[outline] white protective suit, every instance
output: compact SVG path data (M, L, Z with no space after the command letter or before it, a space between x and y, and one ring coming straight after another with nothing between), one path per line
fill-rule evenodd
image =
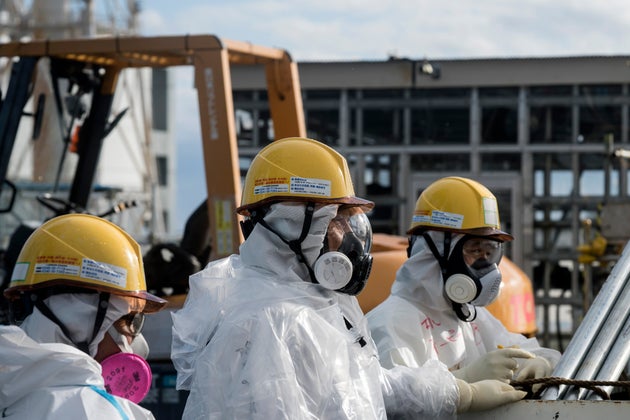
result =
M459 319L444 296L442 276L440 266L423 237L419 236L413 245L410 258L401 266L392 285L390 296L367 314L372 336L378 348L382 365L388 367L399 365L412 367L421 366L429 360L439 360L447 365L451 371L461 369L485 354L500 346L507 347L516 346L546 359L553 368L561 356L558 351L541 347L535 338L527 338L519 334L510 332L484 307L476 307L477 317L473 322L466 322ZM444 232L428 231L439 252L443 254ZM451 251L457 242L464 235L453 235Z
M33 312L21 326L0 326L0 411L2 418L15 419L88 419L92 420L135 419L155 419L151 413L130 401L106 393L100 364L87 354L74 347L62 333L59 327L34 308ZM84 320L93 320L96 314L97 294L82 295L55 295L46 299L46 303L72 333L77 333L77 337L87 337L93 327L92 323ZM124 301L112 297L105 320L90 351L95 353L97 344L115 320L127 312ZM64 307L72 310L59 311Z
M240 249L240 253L211 263L205 269L191 277L189 294L183 308L173 314L172 358L178 372L177 387L190 390L183 418L191 419L241 418L260 419L383 419L392 414L415 414L413 418L448 418L453 417L459 397L455 379L444 365L434 360L419 368L400 367L390 370L382 369L364 316L355 297L328 290L309 282L308 272L285 243L258 223ZM299 238L304 218L304 205L274 204L264 219L287 240ZM315 211L310 231L302 245L306 259L312 263L319 254L327 226L336 213L337 205L320 207Z

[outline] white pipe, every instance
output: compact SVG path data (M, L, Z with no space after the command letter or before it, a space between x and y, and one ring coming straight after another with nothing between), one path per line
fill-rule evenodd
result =
M610 358L609 353L622 329L628 317L630 300L630 283L626 282L625 286L618 298L616 304L612 307L608 316L598 332L577 372L572 379L578 380L594 380L603 364ZM570 400L583 399L587 390L574 386L570 386L567 390L563 400Z
M630 241L625 247L618 261L590 307L554 370L552 376L572 379L574 375L582 363L596 336L618 298L626 283L630 272ZM567 389L566 384L547 388L542 394L541 399L546 400L553 400L562 399Z
M621 331L618 335L612 348L609 352L608 356L604 364L601 368L594 380L599 381L617 381L630 359L630 315L626 321ZM587 391L583 399L596 400L601 400L601 397L592 391ZM609 394L613 388L612 386L602 386L601 389ZM630 302L626 301L625 305L630 307Z

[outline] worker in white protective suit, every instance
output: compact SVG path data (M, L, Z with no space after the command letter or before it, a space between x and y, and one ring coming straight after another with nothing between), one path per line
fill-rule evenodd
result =
M240 247L240 254L212 262L203 270L190 278L190 290L183 308L173 314L172 360L178 372L177 388L190 390L183 416L187 419L244 418L267 419L381 419L395 415L417 418L450 418L458 411L478 410L521 399L526 394L498 381L487 381L471 384L458 380L436 359L418 368L398 367L388 370L381 367L366 321L355 296L363 289L371 267L371 228L365 212L374 204L355 196L346 160L331 148L315 140L303 138L288 138L275 141L261 150L252 162L245 180L241 206L236 210L247 218L241 223L246 241Z
M0 327L0 412L5 419L154 419L152 413L136 404L147 394L151 383L151 370L145 359L149 348L140 334L145 314L161 310L167 302L147 293L140 247L127 233L109 221L87 214L70 214L50 219L33 232L21 250L4 296L8 297L13 325Z
M501 284L501 276L498 265L503 254L503 242L514 240L511 235L501 230L496 198L488 189L474 180L458 177L446 177L436 181L424 190L418 199L409 231L410 236L409 257L397 272L389 297L367 314L372 336L378 348L382 364L387 367L401 366L418 367L430 360L441 360L456 377L471 382L487 379L495 379L507 382L549 376L560 357L559 351L541 347L536 339L509 332L485 307L497 298Z

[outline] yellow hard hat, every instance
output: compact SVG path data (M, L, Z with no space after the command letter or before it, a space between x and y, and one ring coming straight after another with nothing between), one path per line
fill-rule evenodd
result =
M17 299L21 294L40 291L59 286L60 290L73 290L88 289L110 293L127 298L135 310L148 313L158 311L165 306L166 301L147 292L141 250L139 244L120 227L102 218L85 214L69 214L56 217L47 221L34 231L23 246L15 265L9 286L4 293L9 300Z
M254 159L247 173L244 185L241 205L236 212L248 216L251 209L273 202L282 201L306 201L329 204L343 204L363 207L370 210L373 206L373 202L356 197L346 159L332 148L318 141L306 138L293 137L273 141L259 152Z
M434 182L423 191L417 201L408 234L416 234L424 230L439 230L493 237L503 241L510 241L514 239L512 235L501 230L498 207L496 198L485 186L471 179L460 177L445 177Z

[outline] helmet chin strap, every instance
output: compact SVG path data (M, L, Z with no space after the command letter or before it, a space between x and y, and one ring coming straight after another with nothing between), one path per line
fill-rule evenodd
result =
M434 256L440 265L443 282L445 283L447 279L448 257L450 250L452 235L450 231L444 231L444 252L441 256L436 246L428 232L423 232L422 235ZM474 306L466 303L458 303L453 301L447 296L444 297L451 303L452 308L459 319L465 322L471 322L476 319L477 313Z
M92 334L90 340L77 343L73 340L72 336L66 327L44 302L43 299L37 298L34 304L42 314L57 325L59 326L65 336L80 350L90 355L89 346L96 336L97 335L104 320L109 303L110 293L103 292L99 292L99 299L96 316L94 322Z

